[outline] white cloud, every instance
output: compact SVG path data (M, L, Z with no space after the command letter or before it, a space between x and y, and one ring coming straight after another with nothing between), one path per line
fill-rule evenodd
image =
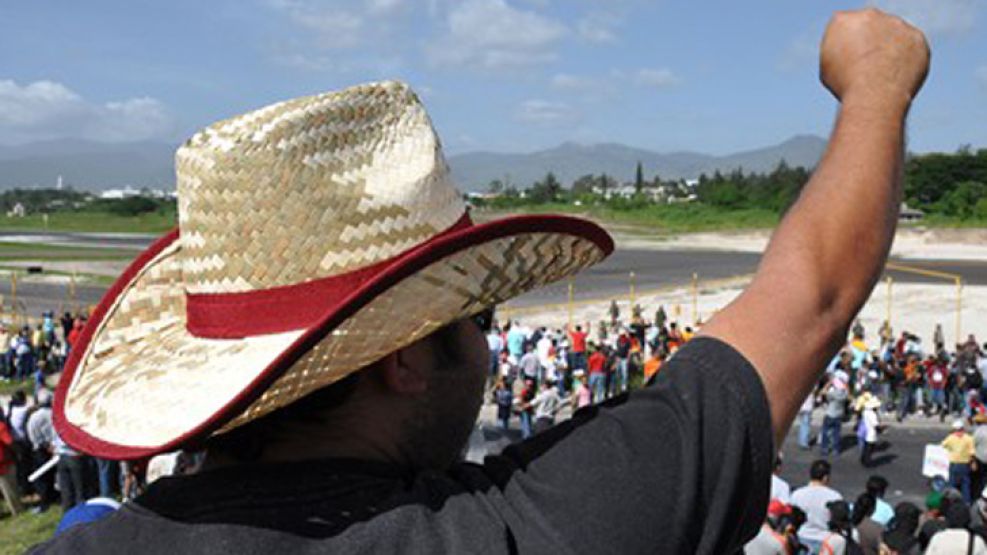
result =
M911 22L926 32L934 34L955 35L965 33L973 29L979 14L987 4L986 0L870 0L870 4L881 9L900 16Z
M562 90L583 91L591 90L597 87L597 83L594 79L562 73L553 76L551 80L551 85L555 88Z
M364 19L361 15L335 7L330 7L306 1L294 0L279 0L271 4L286 13L292 22L301 27L315 33L317 45L322 48L350 48L360 45L364 38Z
M405 0L367 0L367 8L370 13L379 14L390 14L398 11L402 9L406 6Z
M0 80L0 140L7 142L20 142L61 137L75 137L106 141L131 141L164 138L173 128L173 119L161 102L149 97L134 98L103 103L92 103L62 84L50 81L39 81L22 86L11 80Z
M614 14L602 12L592 12L579 20L576 25L576 31L581 38L589 42L598 43L614 42L616 39L616 32L615 28L621 23L620 18Z
M670 70L665 68L657 69L651 69L645 68L637 71L634 77L636 84L657 88L666 88L681 83L681 79Z
M557 55L553 49L554 44L566 35L568 29L560 23L531 11L515 9L502 0L466 0L451 9L447 18L447 34L426 49L430 60L435 65L483 67L488 69L539 64L556 59Z
M516 115L517 119L524 122L543 125L554 125L572 122L578 119L578 113L565 103L555 102L537 99L531 99L523 102L520 107Z

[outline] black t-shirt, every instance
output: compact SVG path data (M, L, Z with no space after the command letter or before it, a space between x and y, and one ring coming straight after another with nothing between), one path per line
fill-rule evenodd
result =
M773 455L769 410L761 382L750 364L731 347L714 339L697 338L678 352L650 386L577 413L572 419L486 459L483 465L461 463L447 472L409 472L390 466L362 461L330 460L242 466L157 481L141 498L101 521L72 529L36 549L35 553L236 553L534 553L733 553L756 534L766 512Z

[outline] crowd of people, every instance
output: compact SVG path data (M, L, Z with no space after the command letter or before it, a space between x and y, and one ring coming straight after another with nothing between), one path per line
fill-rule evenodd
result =
M782 464L780 454L776 462L776 474L772 477L771 498L767 514L758 535L745 546L744 555L784 555L804 553L832 555L875 555L960 554L987 555L987 488L972 502L966 501L960 491L936 481L925 499L924 509L906 500L893 506L884 499L889 483L883 476L873 475L867 480L863 491L851 501L845 500L841 494L830 486L831 468L828 460L820 459L811 464L808 483L792 491L788 483L778 476Z
M78 339L87 319L86 314L66 312L59 318L51 310L41 313L41 318L34 326L24 325L18 329L0 322L0 380L6 382L26 380L32 378L36 381L35 389L42 386L45 376L60 372L73 343Z
M631 318L626 323L621 320L619 306L612 301L609 311L610 319L600 321L595 328L589 323L562 328L528 327L519 320L514 320L492 327L487 337L490 359L489 375L490 401L497 405L497 420L504 429L510 429L512 418L517 417L522 437L527 437L552 425L559 410L567 403L574 409L600 402L625 391L655 376L669 356L695 335L692 327L680 328L678 323L671 321L662 305L657 309L652 320L646 319L639 304L633 307Z
M8 511L15 515L23 510L25 501L33 505L32 512L41 513L57 502L66 511L95 497L133 499L143 490L145 465L122 463L85 456L68 446L57 434L52 424L53 393L47 382L48 377L61 371L66 358L86 322L86 315L66 313L57 320L52 312L44 312L36 327L25 326L13 334L5 325L0 325L0 345L7 346L0 360L0 374L5 382L20 381L25 386L15 390L2 410L0 421L0 493Z

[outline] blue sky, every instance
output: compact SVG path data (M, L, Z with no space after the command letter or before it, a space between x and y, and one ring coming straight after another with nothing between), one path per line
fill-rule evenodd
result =
M406 79L422 96L450 153L483 150L523 152L567 142L617 142L664 151L683 150L723 153L772 144L799 133L827 133L836 105L817 81L817 44L831 10L861 7L866 2L788 1L781 0L684 2L632 0L297 0L46 1L18 2L0 2L0 143L8 144L68 136L107 141L152 140L178 141L211 122L279 100L384 78ZM953 150L962 143L987 148L987 0L873 0L869 3L903 15L926 29L933 46L933 72L913 110L909 128L913 151Z

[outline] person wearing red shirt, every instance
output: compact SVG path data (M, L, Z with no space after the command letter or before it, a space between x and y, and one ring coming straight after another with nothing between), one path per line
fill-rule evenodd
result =
M606 380L606 372L605 370L607 359L601 348L596 348L590 356L588 361L589 379L589 384L592 395L592 402L596 403L603 400L605 394Z
M930 403L934 410L938 412L941 421L943 421L947 412L945 392L947 385L949 374L945 364L940 360L930 358L926 363L926 379L930 389Z
M5 500L11 514L16 515L22 511L22 507L16 479L15 464L13 447L14 441L6 422L0 417L0 494Z
M567 329L570 340L571 349L571 359L570 368L586 370L587 359L586 358L586 346L588 333L578 324L574 329ZM589 324L587 323L587 329L589 329Z

